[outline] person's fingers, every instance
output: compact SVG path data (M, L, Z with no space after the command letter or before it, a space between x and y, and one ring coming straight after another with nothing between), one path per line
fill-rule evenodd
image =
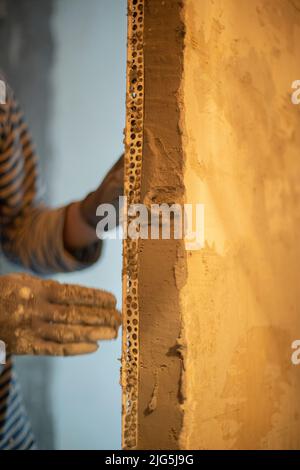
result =
M116 300L114 295L106 291L77 285L67 284L61 284L55 281L47 281L47 288L48 298L51 303L58 304L85 306L108 308L114 308L116 305Z
M115 175L117 175L118 177L122 177L120 176L124 175L124 163L122 160L117 166L115 171Z
M45 320L57 323L97 326L107 326L117 328L121 323L121 317L119 312L115 309L107 309L96 307L92 307L68 305L48 304L47 306L39 316Z
M123 174L124 176L124 163L123 161L119 161L117 166L115 172L114 172L117 177L120 178L121 178Z
M111 171L115 171L121 169L119 170L123 170L124 166L124 155L123 153L113 166L111 170Z
M124 175L124 160L123 155L115 164L111 169L104 179L105 185L109 185L115 182L123 181Z
M56 356L77 355L95 352L99 347L96 342L90 342L68 343L62 344L55 341L49 341L39 338L29 329L23 329L19 337L16 341L12 348L13 354L28 355L47 355Z
M32 354L39 355L62 356L70 356L86 354L95 352L99 347L97 343L88 342L84 343L73 343L61 344L53 341L41 340L37 340L33 346L33 350Z
M116 338L117 332L115 328L104 326L96 327L76 325L55 324L55 323L50 324L48 323L42 322L37 328L35 332L41 339L54 341L58 343L94 342L102 340L108 340Z
M124 183L124 173L123 168L119 168L111 173L106 177L105 183L102 187L102 191L104 185L104 188L113 188L122 187Z

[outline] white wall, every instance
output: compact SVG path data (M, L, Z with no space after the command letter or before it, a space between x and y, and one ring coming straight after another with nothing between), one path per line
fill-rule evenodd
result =
M126 0L56 0L52 24L56 55L52 77L53 92L51 134L54 158L52 176L49 181L52 197L51 204L60 205L83 196L98 185L105 173L122 151L123 133L125 118L126 29L127 25L126 10ZM116 342L102 343L98 352L93 355L76 358L53 359L53 380L51 394L54 417L55 448L60 449L112 449L120 447L121 424L121 393L119 382L121 348L120 339ZM84 272L57 276L62 281L82 284L111 290L117 297L121 308L121 241L108 240L103 256L98 265Z

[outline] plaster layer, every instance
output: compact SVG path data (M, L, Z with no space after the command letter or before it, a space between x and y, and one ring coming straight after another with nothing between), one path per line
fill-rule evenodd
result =
M300 107L291 104L291 83L300 76L300 2L296 0L184 0L184 23L186 28L182 119L184 130L184 150L186 165L184 180L187 203L205 203L205 223L206 247L200 251L187 253L187 282L180 295L187 348L185 367L186 400L184 406L184 427L181 436L181 448L190 449L300 449L300 368L291 364L291 342L300 337L300 294L299 285L300 247L299 243L300 197Z
M179 445L179 436L182 424L181 393L182 361L179 342L181 324L179 300L179 289L185 278L185 254L182 240L141 240L139 249L138 266L139 292L139 327L140 331L139 352L138 425L138 448L155 449L176 449ZM141 201L149 206L153 203L181 203L183 199L183 159L181 135L179 131L180 114L178 96L182 76L184 31L181 16L181 2L170 0L147 0L145 4L144 31L144 62L145 70L144 143L142 175Z

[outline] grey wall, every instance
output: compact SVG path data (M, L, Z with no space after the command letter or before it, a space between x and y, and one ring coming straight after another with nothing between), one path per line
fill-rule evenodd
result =
M51 27L51 17L53 9L53 0L0 0L0 67L5 73L14 89L23 108L35 139L40 156L41 172L44 180L51 172L52 151L48 129L50 117L50 107L52 93L50 71L53 65L53 43ZM54 446L53 423L53 414L50 408L50 392L49 385L52 375L52 363L48 358L23 358L16 358L16 364L26 406L31 419L32 425L40 448L50 449ZM9 264L2 257L1 262L1 272L16 271L16 267ZM49 194L49 185L48 184L47 191L46 198Z
M125 121L126 49L126 0L56 0L52 19L52 29L55 40L55 58L51 75L53 91L50 129L53 148L53 164L51 200L56 206L83 196L97 185L123 149L123 129ZM120 447L121 425L121 394L119 379L121 344L120 339L116 342L104 342L97 353L89 356L53 360L54 367L51 394L54 417L55 448L60 449L112 449ZM96 266L84 272L59 276L60 280L98 287L114 292L121 308L121 240L107 240L101 261Z
M0 0L0 67L5 70L24 108L41 157L42 177L47 182L46 199L53 204L60 205L81 197L96 186L122 150L123 130L125 119L126 13L126 0ZM94 355L75 358L18 358L17 365L26 403L40 447L62 449L112 449L120 447L121 424L121 396L119 382L121 347L119 340L102 344L99 351ZM107 289L115 293L120 307L121 301L121 241L107 241L101 262L88 271L57 277L62 281L79 283ZM16 269L6 265L5 270Z
M46 167L50 170L51 158L51 144L47 131L49 119L52 92L50 71L53 64L53 56L54 52L53 35L51 29L51 18L53 11L53 0L0 0L0 68L4 70L17 94L18 98L26 112L26 116L34 133L34 137L40 154L41 165L44 176Z

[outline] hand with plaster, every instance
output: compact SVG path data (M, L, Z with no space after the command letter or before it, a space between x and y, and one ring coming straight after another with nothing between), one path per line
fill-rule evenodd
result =
M97 190L83 200L56 208L47 207L40 197L38 179L38 157L25 118L12 90L7 83L6 90L6 103L0 106L0 243L3 254L12 261L38 274L75 271L88 268L100 259L102 251L102 241L96 237L96 209L102 203L115 203L123 192L123 163L122 159L113 167ZM94 352L98 347L97 340L116 338L120 320L114 296L105 292L78 286L65 285L23 274L11 274L0 278L0 339L6 343L7 352L15 354L72 355ZM5 385L6 393L0 396L0 408L6 410L1 429L5 431L0 438L0 449L32 449L36 447L15 384L11 359L4 366L0 365L0 379ZM17 442L12 440L9 423L14 418L14 432L18 437Z
M123 195L124 191L124 156L123 154L106 175L99 187L88 195L81 203L80 209L83 218L91 227L96 228L97 223L99 220L96 215L96 211L99 205L104 204L112 204L116 209L118 214L118 209L119 197Z
M51 280L45 280L26 274L11 274L0 277L0 339L6 343L7 352L22 355L75 355L95 352L98 348L97 341L116 338L120 322L120 316L116 308L116 301L114 296L107 292L75 285L64 284Z
M82 248L97 241L99 241L96 234L96 226L100 219L96 214L97 208L102 204L111 204L116 208L117 224L119 223L119 197L124 194L124 153L118 160L109 171L98 188L94 191L88 194L84 200L70 204L66 212L64 231L64 239L65 247L70 251Z

